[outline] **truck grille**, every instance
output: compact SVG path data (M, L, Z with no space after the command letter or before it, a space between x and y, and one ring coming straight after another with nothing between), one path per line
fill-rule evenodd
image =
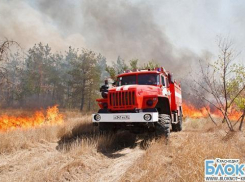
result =
M135 91L115 91L117 92L113 92L109 93L109 106L111 106L116 108L120 108L127 107L128 109L128 106L134 106L135 104Z

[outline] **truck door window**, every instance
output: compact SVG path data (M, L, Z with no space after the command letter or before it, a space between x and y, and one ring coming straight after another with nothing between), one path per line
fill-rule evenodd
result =
M166 87L169 87L169 82L167 77L166 80Z
M118 86L129 85L136 84L136 75L130 75L128 76L118 77L117 82L116 86L117 85Z
M161 76L161 81L163 86L165 86L165 81L164 76Z

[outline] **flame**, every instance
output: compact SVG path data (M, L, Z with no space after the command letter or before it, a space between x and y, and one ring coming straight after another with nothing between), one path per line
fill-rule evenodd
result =
M36 111L33 116L29 117L19 116L12 116L4 115L0 116L0 132L4 132L15 129L19 128L23 128L26 129L40 126L47 125L52 125L61 124L64 122L63 117L63 115L59 113L58 106L56 105L52 107L47 108L46 114L42 111Z
M196 118L207 117L209 116L209 112L212 116L221 118L223 117L222 113L218 110L211 110L209 106L203 107L199 109L195 108L193 105L184 103L182 104L183 110L183 112L184 116L192 118ZM230 120L235 121L239 119L241 117L242 113L234 108L231 108L228 112L228 116Z
M208 116L208 112L207 112L206 108L203 107L203 108L198 109L193 106L194 105L183 103L182 106L183 108L183 112L184 116L192 118L197 118L206 117Z
M237 121L243 114L242 112L238 111L237 110L233 108L232 110L231 108L231 110L228 116L229 116L229 119L233 121Z

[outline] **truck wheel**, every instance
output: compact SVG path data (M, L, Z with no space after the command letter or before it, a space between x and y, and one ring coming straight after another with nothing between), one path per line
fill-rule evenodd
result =
M175 132L182 131L182 115L178 116L178 118L179 122L175 124L172 124L172 130Z
M163 135L167 138L169 137L170 133L170 126L171 120L169 115L167 114L159 114L159 119L157 123L156 124L156 134L159 135Z
M111 123L99 123L99 130L100 134L110 134L108 133L113 132L114 127L113 126Z

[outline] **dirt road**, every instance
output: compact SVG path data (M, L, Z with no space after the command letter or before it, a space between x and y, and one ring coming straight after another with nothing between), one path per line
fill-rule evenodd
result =
M142 154L146 151L139 149L141 148L137 147L133 149L126 148L113 154L113 157L111 158L107 161L107 165L100 169L99 173L95 174L94 173L93 179L96 181L105 182L103 181L110 182L114 182L120 180L120 177L126 172L128 168L132 166L137 159L142 156Z

